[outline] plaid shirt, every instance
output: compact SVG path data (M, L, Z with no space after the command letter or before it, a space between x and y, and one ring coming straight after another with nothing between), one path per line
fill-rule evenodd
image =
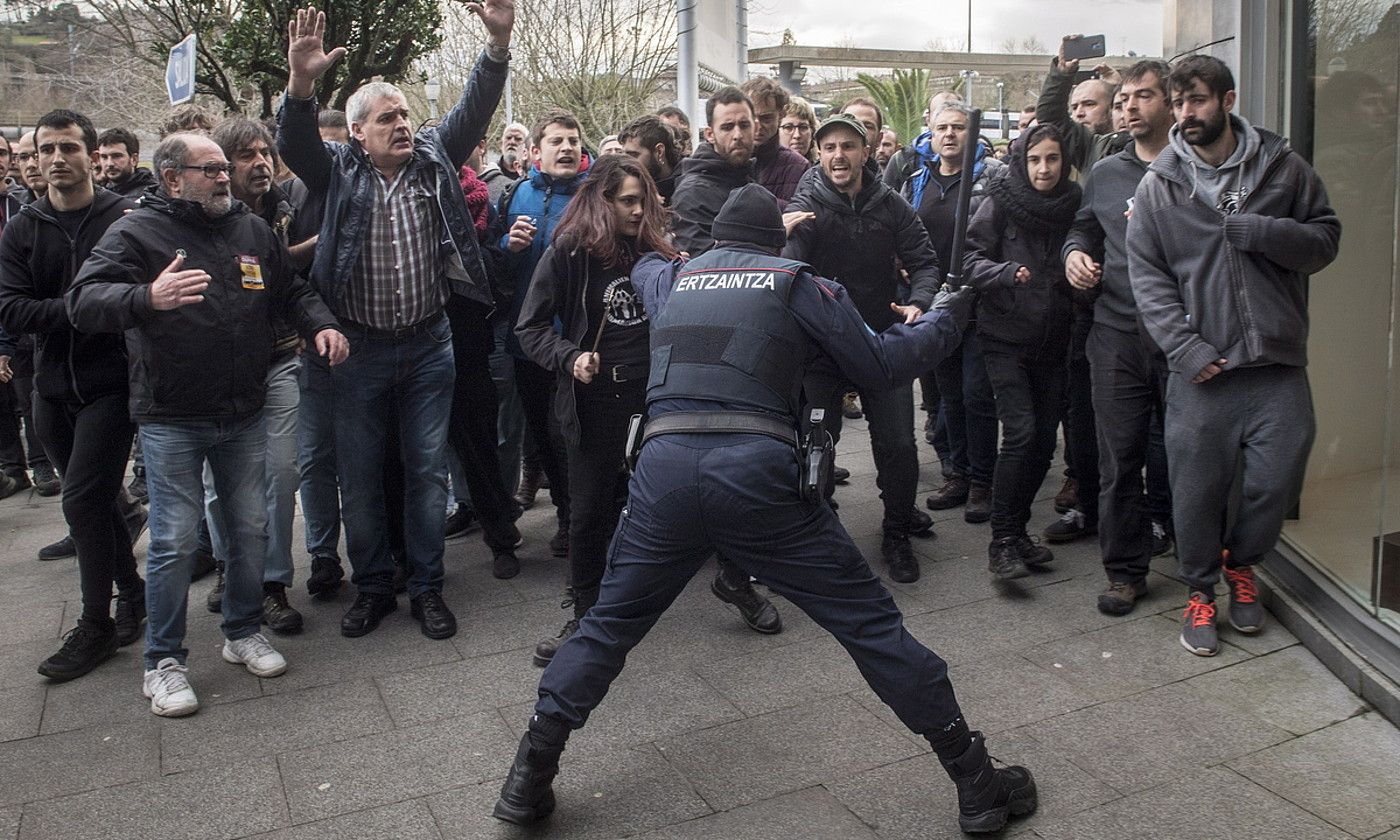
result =
M344 315L350 320L375 329L388 330L417 324L441 311L450 293L450 287L441 265L439 245L442 238L442 222L428 169L409 164L391 181L376 172L374 209L370 215L368 233L349 284Z

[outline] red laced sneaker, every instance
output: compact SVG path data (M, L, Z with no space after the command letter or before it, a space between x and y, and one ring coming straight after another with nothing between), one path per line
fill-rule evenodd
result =
M1263 608L1259 602L1258 591L1252 567L1246 566L1232 568L1227 565L1223 570L1229 590L1229 624L1240 632L1248 634L1258 633L1262 628L1266 617Z
M1216 627L1216 607L1210 595L1204 592L1193 592L1183 613L1182 628L1179 640L1188 651L1200 656L1214 656L1218 651L1218 641Z

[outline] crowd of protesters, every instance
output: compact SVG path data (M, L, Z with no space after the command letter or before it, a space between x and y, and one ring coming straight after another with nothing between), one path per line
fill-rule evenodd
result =
M716 220L734 191L756 183L784 210L782 256L841 286L871 332L917 321L950 276L975 290L973 316L952 353L917 379L885 390L858 390L831 366L810 368L801 391L839 442L842 416L867 418L882 509L881 561L897 585L922 576L910 541L933 534L928 510L962 509L966 522L987 525L989 576L1009 582L1055 560L1049 544L1097 537L1107 581L1096 608L1123 616L1146 594L1150 558L1175 551L1188 592L1179 641L1198 656L1217 653L1216 583L1225 578L1230 626L1254 634L1265 622L1251 570L1272 547L1298 491L1313 435L1304 279L1336 258L1341 230L1319 178L1283 138L1240 117L1230 68L1208 55L1097 68L1083 81L1078 62L1057 58L1009 150L981 137L957 93L933 94L920 136L898 138L873 100L852 98L820 121L812 106L765 77L714 92L693 150L689 116L673 106L639 116L594 143L564 110L506 126L493 152L485 135L505 82L513 17L495 0L477 8L490 38L457 104L441 120L419 129L399 88L376 81L353 93L343 113L321 108L315 84L343 50L323 51L323 19L301 12L289 31L289 83L274 124L177 108L147 159L134 132L55 109L0 152L12 182L0 199L0 493L60 494L68 533L39 558L77 557L83 606L75 627L39 671L55 681L81 677L126 645L145 639L143 690L155 715L181 716L198 710L184 642L190 581L216 574L207 609L222 614L223 658L265 678L289 668L264 632L301 633L305 621L289 597L299 567L310 598L334 598L348 571L355 598L340 620L345 637L371 634L407 593L411 614L429 639L452 637L458 622L443 597L445 540L479 531L501 580L547 554L566 561L563 628L541 628L533 663L546 666L599 596L611 537L629 493L624 454L629 417L646 412L652 328L630 275L645 253L683 261L726 241ZM711 590L757 633L781 632L781 614L743 569L721 556ZM1062 438L1066 475L1051 522L1033 523L1032 507ZM524 545L516 521L545 491L555 513L546 546ZM952 266L960 191L971 192L963 265ZM921 464L937 461L942 484L921 503L915 496ZM299 495L308 560L293 558L293 518ZM132 549L149 527L144 564Z

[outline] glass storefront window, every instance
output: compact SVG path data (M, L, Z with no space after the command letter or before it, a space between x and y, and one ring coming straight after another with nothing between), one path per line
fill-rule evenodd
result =
M1312 144L1314 164L1344 225L1340 255L1330 267L1312 278L1310 289L1310 373L1318 431L1300 501L1299 518L1285 524L1284 538L1372 612L1393 619L1400 617L1400 292L1396 261L1397 148L1400 72L1400 4L1386 0L1314 0L1310 5L1308 44L1312 47L1314 88Z

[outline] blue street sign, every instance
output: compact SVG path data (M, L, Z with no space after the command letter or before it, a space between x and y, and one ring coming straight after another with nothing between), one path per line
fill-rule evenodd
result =
M170 103L175 106L193 99L195 90L196 46L196 35L191 34L171 49L166 72L166 85Z

